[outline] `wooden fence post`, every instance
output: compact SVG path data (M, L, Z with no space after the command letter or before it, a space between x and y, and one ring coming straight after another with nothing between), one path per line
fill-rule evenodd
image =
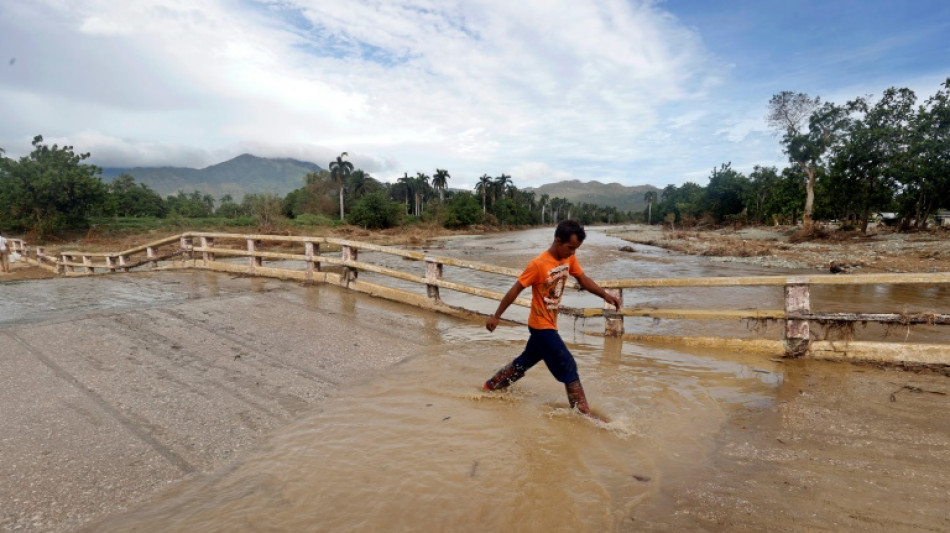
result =
M604 304L605 336L612 337L618 337L624 335L624 320L622 314L610 304L605 301ZM622 310L623 294L623 290L620 288L609 288L604 291L620 300Z
M115 258L111 256L106 256L105 258L107 270L111 273L115 273L116 269Z
M60 254L58 263L57 270L59 274L64 275L68 272L66 264L67 260L71 261L71 257L64 254Z
M129 260L128 256L123 255L119 255L118 258L119 271L127 273L130 271L129 264Z
M358 274L357 270L347 266L346 263L350 261L358 261L358 249L348 245L344 245L342 248L342 259L344 263L342 271L341 280L345 286L351 282L356 281Z
M91 274L95 272L94 268L92 265L92 260L90 256L82 255L82 260L84 267L84 273Z
M427 293L428 297L436 301L440 301L439 286L433 283L442 279L443 271L443 264L435 261L427 257L425 260L426 269Z
M810 337L809 321L801 317L810 313L810 288L805 280L798 278L790 278L784 288L786 321L785 322L785 355L792 357L800 356L806 353L809 347Z
M215 257L214 253L206 250L203 253L204 266L208 266L209 263L215 261ZM209 237L201 237L201 246L206 249L214 246L214 239Z
M154 258L156 257L155 248L149 245L146 249L146 255L149 260L149 266L152 268L157 268L158 262Z

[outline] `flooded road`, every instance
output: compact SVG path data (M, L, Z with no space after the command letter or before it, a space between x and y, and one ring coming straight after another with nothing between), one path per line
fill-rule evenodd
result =
M528 335L524 327L501 327L492 335L479 323L433 315L328 288L200 274L174 278L161 274L88 279L97 289L62 306L22 292L26 284L2 287L5 300L36 303L16 306L16 318L0 318L0 327L63 320L89 306L105 314L140 305L201 305L212 326L237 309L262 304L288 314L279 335L304 337L297 314L313 320L314 336L323 335L315 311L350 321L369 322L382 339L413 341L412 350L363 380L350 380L320 401L299 408L252 447L205 473L195 473L127 510L87 525L82 531L165 531L198 532L269 531L842 531L950 531L946 504L950 499L950 441L949 378L942 375L803 361L786 361L725 351L641 346L584 333L602 329L596 320L561 323L562 334L575 356L592 408L613 420L607 424L592 422L569 411L564 390L540 364L506 393L481 393L478 385L521 350ZM592 279L782 274L772 269L710 262L636 244L634 253L618 251L623 242L592 231L577 256ZM520 268L551 242L551 229L443 241L426 249L432 254L466 258ZM625 305L668 307L780 308L781 288L748 288L741 291L633 291ZM867 292L849 290L815 297L824 306L845 308L858 305L934 305L932 298L947 299L922 287L907 291ZM754 335L745 324L707 325L628 320L627 331L703 334L698 330ZM491 312L497 304L443 291L444 300ZM599 300L579 292L566 296L565 305L593 307ZM478 285L505 291L514 280L495 276ZM475 274L445 272L446 279L475 283ZM265 299L244 302L242 294L261 290ZM526 310L510 309L514 318L527 318ZM275 336L281 352L295 349ZM240 338L264 334L250 329ZM311 347L320 357L320 340Z

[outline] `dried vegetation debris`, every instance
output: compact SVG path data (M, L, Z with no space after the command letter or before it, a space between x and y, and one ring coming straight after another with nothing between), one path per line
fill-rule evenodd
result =
M769 267L796 269L801 268L836 273L861 272L937 272L950 271L950 232L944 230L922 233L905 233L883 232L866 235L852 231L833 231L818 229L804 236L796 227L753 227L740 229L678 230L663 229L656 226L636 226L608 232L613 235L632 242L665 248L687 254L709 257L717 260L753 263Z

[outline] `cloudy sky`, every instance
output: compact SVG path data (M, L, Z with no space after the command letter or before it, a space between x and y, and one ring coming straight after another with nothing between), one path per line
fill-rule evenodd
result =
M950 2L935 0L285 0L0 0L0 145L10 157L28 154L33 135L92 154L91 162L103 166L209 166L243 153L308 160L323 165L345 150L355 165L383 180L446 168L452 187L472 187L480 175L510 174L520 188L566 179L662 186L690 181L705 185L711 170L725 161L746 172L755 164L784 166L780 145L765 123L768 98L785 89L841 103L856 96L877 95L890 86L912 88L921 100L934 93L950 75Z

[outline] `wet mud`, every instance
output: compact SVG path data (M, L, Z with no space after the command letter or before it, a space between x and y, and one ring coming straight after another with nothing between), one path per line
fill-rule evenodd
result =
M327 287L198 273L153 273L0 285L6 306L0 316L1 405L5 422L0 437L0 527L20 531L326 531L435 530L458 531L950 531L945 503L950 500L950 378L938 372L783 359L719 350L643 346L595 335L603 326L595 320L568 321L560 329L575 357L593 410L612 419L608 425L592 421L568 409L564 388L540 365L504 394L485 394L478 385L519 352L527 336L523 327L505 326L490 335L480 323L440 316ZM682 275L757 275L767 270L757 265L728 265L688 257L665 263L666 251L638 244L636 257L619 250L621 241L593 232L578 257L593 279ZM532 231L427 244L434 253L487 260L516 268L547 244L550 232ZM871 291L817 294L816 301L829 307L932 305L937 293ZM638 290L635 300L666 306L712 302L731 307L755 306L781 295L763 292L686 295ZM698 325L633 321L626 328L692 334ZM764 334L742 323L707 327L743 335ZM587 295L570 294L568 300L587 306ZM932 325L920 335L939 338Z

